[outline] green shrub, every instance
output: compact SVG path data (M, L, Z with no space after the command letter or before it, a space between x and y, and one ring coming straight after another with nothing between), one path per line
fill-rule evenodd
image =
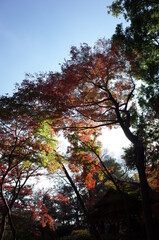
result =
M70 235L65 239L68 240L91 240L91 238L87 229L80 229L76 230L74 230L70 233L72 234Z
M86 229L81 229L77 230L73 230L71 234L73 236L82 236L83 235L88 236L89 234L88 230Z

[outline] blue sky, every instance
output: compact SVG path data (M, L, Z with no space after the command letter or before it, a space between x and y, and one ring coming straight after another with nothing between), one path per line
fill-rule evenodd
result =
M25 77L25 73L30 73L50 71L56 71L60 70L59 63L63 63L64 59L69 57L69 50L72 45L79 46L81 43L86 42L91 46L100 38L110 38L113 33L114 33L116 24L124 20L114 18L113 16L107 14L107 5L111 4L112 0L0 0L0 72L0 95L3 95L7 93L12 94L16 82L20 83Z

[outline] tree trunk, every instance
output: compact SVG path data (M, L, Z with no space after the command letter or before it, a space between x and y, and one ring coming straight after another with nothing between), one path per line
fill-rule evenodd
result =
M121 124L122 128L127 138L133 143L136 153L136 165L138 172L139 176L141 193L142 199L143 212L144 216L145 228L146 232L147 240L154 240L153 227L153 222L151 208L149 191L149 187L145 171L145 159L143 143L141 140L139 140L137 136L133 135L133 133L127 128Z
M4 235L6 222L6 214L3 214L2 217L1 227L0 236L0 240L2 240Z
M103 162L101 158L96 152L97 151L93 151L99 160L101 165L104 170L105 171L103 171L106 177L108 177L109 181L110 179L112 183L113 183L117 190L121 195L122 196L125 210L126 220L127 218L128 232L128 239L130 240L132 239L131 228L131 217L129 209L127 200L125 196L117 183L112 175L107 168Z
M12 233L12 240L16 240L16 231L13 223L11 213L9 208L8 217L8 219Z
M153 221L152 216L150 199L149 192L149 187L145 171L145 166L144 161L145 163L144 148L142 142L138 140L138 142L139 143L135 144L136 156L137 154L136 164L139 176L140 181L140 185L142 197L142 201L144 217L145 221L145 227L147 238L147 240L153 240L154 238L153 225Z
M72 179L69 174L67 170L63 164L61 163L66 176L75 192L78 200L80 204L85 216L90 227L88 228L91 229L91 234L93 234L96 240L101 240L100 234L99 233L95 225L92 221L89 215L89 213L86 207L85 206L85 205L82 198L81 197L79 192L76 186L72 180Z
M12 233L12 240L16 240L16 232L13 222L12 218L11 209L8 204L4 196L3 195L3 190L1 186L1 197L3 201L5 208L6 212L5 219L7 215L8 216L8 220Z
M145 160L144 149L142 140L139 139L138 136L135 135L129 130L130 124L126 124L125 124L120 114L119 107L119 106L115 101L116 111L116 115L120 125L125 135L130 141L134 146L136 153L136 165L138 172L139 176L141 193L142 197L142 201L144 217L145 225L147 240L154 240L153 227L153 222L151 208L149 192L149 187L145 171ZM130 123L130 119L129 118L129 123Z

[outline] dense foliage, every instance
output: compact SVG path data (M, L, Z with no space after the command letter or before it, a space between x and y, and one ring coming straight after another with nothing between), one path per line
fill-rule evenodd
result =
M122 13L129 24L124 30L121 25L116 26L116 31L111 40L99 39L93 47L83 44L78 48L73 46L70 51L70 59L64 62L59 73L50 72L44 74L26 75L26 79L18 87L12 97L1 97L0 102L0 203L1 213L0 217L1 225L0 239L21 237L24 233L31 239L58 238L71 233L70 240L79 235L89 239L88 229L91 236L98 240L102 239L104 222L107 227L107 233L123 235L130 239L143 238L145 234L148 240L156 239L154 235L159 219L159 213L158 148L158 110L159 90L158 86L159 62L158 36L159 32L158 11L159 6L156 1L146 0L141 1L135 0L116 0L109 8L110 12L117 16ZM98 139L104 127L115 128L121 128L131 144L129 148L125 149L122 157L128 167L124 168L111 157L102 155L102 145ZM29 179L46 173L51 179L52 186L45 191L33 192ZM61 132L68 143L67 150L64 154L59 148L57 138ZM126 168L133 170L135 175L130 177ZM104 206L103 202L108 204L109 210ZM26 233L26 224L30 230ZM141 200L143 211L141 210Z

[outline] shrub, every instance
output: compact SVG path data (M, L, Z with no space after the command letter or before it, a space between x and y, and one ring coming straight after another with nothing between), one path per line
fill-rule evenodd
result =
M73 230L70 236L68 236L67 240L91 240L91 238L87 229L80 229L76 230Z
M71 234L73 236L79 236L83 235L88 236L89 234L88 230L86 229L80 229L76 230L73 230Z

